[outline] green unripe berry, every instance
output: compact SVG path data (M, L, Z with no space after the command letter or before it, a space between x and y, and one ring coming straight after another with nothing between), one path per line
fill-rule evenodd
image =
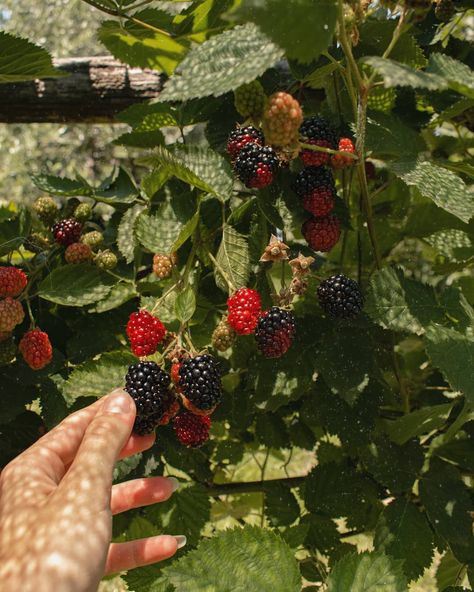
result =
M76 208L73 215L75 219L82 223L85 222L91 218L92 212L92 207L87 203L80 203Z
M112 251L108 250L100 251L95 257L94 262L99 269L107 270L111 270L115 268L118 262L117 257Z
M265 105L266 96L263 88L259 81L254 81L248 84L244 84L234 91L234 103L237 111L244 117L260 118Z
M395 104L396 100L396 90L392 88L376 87L371 89L368 97L367 104L368 108L371 109L383 112L387 112L391 111Z
M33 209L36 213L41 222L46 226L49 227L53 224L57 216L58 212L58 208L55 202L51 197L47 196L42 196L35 201L33 205Z
M81 237L80 241L85 244L89 246L93 250L98 249L103 242L104 238L102 233L98 231L91 231L86 233Z

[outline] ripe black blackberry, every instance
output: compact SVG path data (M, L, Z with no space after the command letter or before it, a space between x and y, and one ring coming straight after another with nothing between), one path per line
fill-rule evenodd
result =
M305 119L300 127L300 135L305 143L311 144L322 147L336 150L338 145L338 138L336 132L329 123L323 118L318 116L314 116ZM330 159L329 154L308 149L302 149L300 156L306 166L320 166L328 163Z
M330 277L323 281L318 288L317 293L319 301L321 307L326 313L335 318L352 319L357 317L361 311L363 306L363 298L359 286L356 281L341 274Z
M438 0L438 1L435 7L435 14L436 18L442 22L449 22L456 12L456 8L454 2L451 0Z
M70 218L59 220L52 228L52 233L56 242L64 246L66 246L79 241L82 229L82 224L77 220Z
M264 138L261 131L252 126L246 126L248 127L239 128L232 131L229 136L227 144L227 151L233 160L236 158L244 146L250 143L255 143L259 145L264 145Z
M273 176L279 165L279 160L274 150L269 146L261 146L255 143L251 143L244 146L240 151L237 157L234 165L235 171L240 180L249 188L262 188L271 184L273 180Z
M220 401L222 396L222 389L220 373L217 362L213 356L207 354L203 354L186 360L181 363L179 370L179 386L184 397L190 402L192 406L201 411L208 411L213 410Z
M169 388L171 377L159 367L155 362L147 361L143 361L129 366L126 378L125 390L131 395L135 402L137 413L134 427L134 431L141 435L152 432L154 428L158 425L165 412L169 409L173 396Z
M260 317L256 328L255 335L258 349L266 358L277 358L285 354L291 345L296 331L295 318L292 312L287 310L276 307L273 307Z
M302 170L296 177L294 184L295 191L302 199L302 204L305 210L318 217L325 216L331 212L334 207L336 192L334 179L331 171L324 167L309 167Z

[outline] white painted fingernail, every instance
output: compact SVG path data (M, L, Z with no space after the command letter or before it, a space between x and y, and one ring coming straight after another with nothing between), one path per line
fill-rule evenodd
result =
M187 537L183 535L176 535L175 537L177 544L177 549L181 549L182 548L186 545L187 541Z
M168 481L172 484L172 492L174 492L178 490L181 487L181 483L174 477L167 477Z

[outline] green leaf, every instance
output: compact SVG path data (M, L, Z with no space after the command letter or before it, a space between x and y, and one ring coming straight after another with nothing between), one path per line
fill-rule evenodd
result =
M196 549L163 570L170 582L181 592L230 592L301 592L301 579L297 563L290 548L278 535L270 531L247 525L243 528L229 529L208 540L203 540Z
M242 235L229 226L225 226L224 229L222 239L216 258L218 265L215 270L215 278L217 286L224 291L230 291L228 283L219 270L223 270L235 289L246 286L250 271L250 263L248 246L246 241Z
M287 57L304 63L308 63L318 58L321 52L326 50L332 39L335 29L337 17L337 0L297 0L292 2L291 10L288 10L288 0L268 0L264 3L260 0L243 0L236 14L243 19L252 21L279 46L284 49Z
M50 54L44 49L23 38L12 35L0 30L0 83L8 83L39 79L44 78L55 78L67 75L53 66Z
M305 84L315 89L324 88L328 77L336 70L339 68L339 64L331 62L317 69L307 76L305 78L303 81Z
M435 204L467 223L474 214L474 195L459 176L452 172L426 161L398 161L390 164L390 169L409 186L415 186L422 195L432 200Z
M136 362L136 358L129 352L113 352L104 354L97 360L91 360L74 369L70 375L63 388L63 395L70 406L78 397L101 397L115 388L124 386L125 382L125 377L129 365Z
M283 51L275 45L254 24L246 24L225 32L212 38L191 50L180 65L179 72L168 80L159 98L160 101L182 101L194 98L209 96L219 96L255 79L261 75L283 56Z
M84 306L99 301L106 297L117 280L112 276L92 265L84 263L85 264L72 264L58 267L42 280L39 286L38 296L46 300L67 306Z
M284 526L291 525L300 516L300 507L294 495L289 488L280 483L265 492L265 512L272 526Z
M366 143L367 147L372 153L374 157L382 158L383 160L397 158L407 158L409 154L414 159L419 152L424 149L424 142L418 133L413 129L407 125L398 117L392 114L388 115L381 113L372 113L367 123L366 134Z
M157 164L165 169L169 176L175 176L183 181L208 193L215 194L223 200L229 199L233 185L233 176L230 166L226 160L213 150L203 147L177 144L169 149L160 146L155 152L152 161L155 166Z
M138 241L147 249L153 253L170 253L174 244L179 236L181 229L181 225L169 203L163 203L156 214L152 215L145 211L140 214L137 219L135 229Z
M373 592L407 592L407 582L401 568L401 563L379 552L365 552L360 554L352 553L346 555L335 564L327 580L328 592Z
M363 57L361 61L372 67L376 72L382 76L386 88L401 86L408 86L414 88L425 88L429 90L442 90L446 89L448 85L445 79L440 76L414 69L404 64L380 57L374 56Z
M90 312L103 313L112 310L120 306L138 295L133 284L126 282L115 284L106 297L98 302L94 309Z
M289 446L288 436L285 423L279 416L274 413L258 414L255 428L256 438L258 442L268 448L272 448L276 449L285 448Z
M138 245L135 234L135 228L136 222L139 216L144 210L144 206L136 204L125 212L119 224L117 232L117 245L120 252L128 263L132 262L135 254L135 250Z
M474 358L474 336L462 334L452 329L441 327L437 325L432 325L427 329L426 336L426 350L434 365L439 368L453 389L463 392L469 401L474 405L474 375L472 371L472 366Z
M440 253L454 261L464 261L474 254L474 241L472 235L460 230L454 229L448 229L444 230L441 230L425 238L428 243Z
M183 323L187 323L192 317L196 309L196 298L192 287L188 286L184 290L180 291L176 299L175 304L176 317L179 321Z
M126 21L124 24L117 21L107 21L103 22L97 33L100 40L113 56L133 67L148 68L164 72L168 75L172 74L177 65L185 56L189 43L186 39L177 40L165 32L171 29L172 19L170 14L156 9L147 9L134 14L134 18L148 24L151 28L137 22Z
M465 571L465 566L456 559L451 551L449 549L442 557L436 572L436 583L439 591L446 592L446 588L457 583L460 577Z
M388 420L384 421L384 426L391 440L400 446L415 437L438 429L445 424L453 407L453 403L446 403L448 404L437 405L416 410L393 421Z
M174 243L172 247L173 252L178 250L193 234L199 222L199 209L188 221L182 228L180 233L178 237Z
M93 189L82 180L78 179L73 179L62 177L58 177L50 175L30 175L33 182L41 191L61 197L82 196L92 196Z
M469 490L463 481L457 468L435 457L431 459L429 471L422 476L419 487L420 497L434 530L450 544L451 549L458 560L462 562L470 562L474 554L474 541L469 514L473 509L473 505Z
M450 88L470 98L474 98L474 71L467 65L447 55L439 53L431 53L426 71L442 77L446 79Z
M111 205L133 203L136 199L139 193L139 192L129 172L122 167L118 167L118 169L115 169L109 179L93 192L93 196L97 201Z
M396 499L385 508L378 521L375 533L374 544L376 550L381 551L394 558L403 561L403 570L408 580L416 580L431 563L434 547L433 533L425 516L416 506L405 499Z

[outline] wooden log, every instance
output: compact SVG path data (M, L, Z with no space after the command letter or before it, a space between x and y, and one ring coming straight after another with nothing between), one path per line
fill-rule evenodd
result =
M114 116L129 106L158 96L163 86L165 76L160 72L130 67L110 57L61 58L54 61L55 66L67 73L66 77L0 85L0 123L31 123L35 122L54 123L119 123Z

